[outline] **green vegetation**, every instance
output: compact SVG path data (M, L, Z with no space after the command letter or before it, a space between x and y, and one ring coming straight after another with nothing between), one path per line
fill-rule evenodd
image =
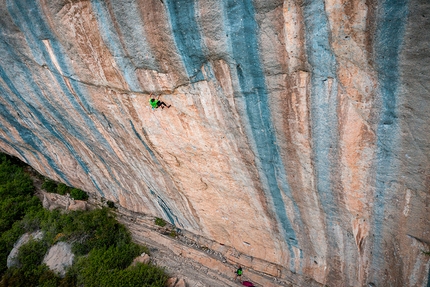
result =
M38 198L37 198L32 195L34 188L31 179L24 171L23 167L13 162L14 159L3 154L0 154L0 240L0 275L6 270L6 263L7 257L15 242L24 232L21 227L19 221L23 218L25 214L33 210L41 209L42 206Z
M69 187L66 185L62 183L58 184L58 185L56 189L56 192L61 195L65 195L70 192L70 187Z
M76 200L87 200L89 195L85 192L79 189L70 187L62 183L58 183L50 179L46 178L45 179L43 185L42 183L42 188L48 192L53 193L57 193L61 195L66 195L68 192L72 198Z
M164 219L156 217L155 220L155 224L159 226L164 227L166 225L166 221Z
M172 229L169 233L169 236L173 238L176 238L178 236L176 231Z
M132 267L130 265L135 257L139 256L142 252L149 253L147 248L133 243L129 231L122 225L118 223L109 209L97 209L89 212L77 211L64 214L58 211L50 211L43 209L38 198L32 195L34 189L30 177L24 172L23 167L13 163L13 159L0 153L0 276L2 276L0 287L13 286L149 286L153 287L164 286L167 276L163 269L151 264L145 264L139 263ZM75 263L67 270L65 278L61 278L50 270L45 264L41 264L43 258L49 247L59 241L65 241L72 244L72 250L75 255ZM31 240L20 248L17 258L18 266L7 269L6 260L16 241L24 232L30 232L41 229L45 235L41 241ZM43 184L46 190L60 193L71 188L65 185L47 180ZM86 193L78 189L70 189L70 195L76 199L84 199L88 197Z
M141 250L137 247L132 245L128 245L121 248L114 246L107 248L94 249L89 253L87 258L81 257L77 263L76 268L83 270L78 277L78 283L82 283L86 286L163 286L167 279L163 270L153 265L138 264L133 267L128 267L134 258L140 254Z
M46 190L48 192L52 193L56 193L58 185L55 181L51 180L52 179L45 178L45 180L43 184L42 183L42 188Z
M110 208L116 208L114 202L110 201L107 201L107 206Z
M421 250L423 251L421 252L425 255L430 256L430 250L428 251Z
M35 286L39 284L43 286L58 286L51 283L58 283L61 279L53 273L45 264L41 264L45 254L48 249L48 245L43 241L30 240L29 242L20 247L17 258L20 264L18 268L16 267L9 269L3 277L0 286Z
M88 194L85 192L79 189L75 188L73 188L70 193L70 195L73 199L78 200L87 200L88 198Z
M19 250L17 258L19 262L21 267L25 270L32 270L42 263L43 258L48 249L48 245L44 241L40 241L32 239L22 246Z

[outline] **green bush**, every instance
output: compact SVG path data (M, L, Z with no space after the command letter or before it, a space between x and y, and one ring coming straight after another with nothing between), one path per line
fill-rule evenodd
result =
M34 286L47 287L55 287L60 285L61 278L49 269L46 264L42 264L37 266L30 270L25 270L21 268L16 268L14 267L7 270L0 283L0 287L30 287Z
M16 221L22 219L26 212L35 206L41 206L40 201L38 198L28 195L24 196L6 197L0 201L0 232L3 232L11 228L12 224Z
M40 205L40 201L36 198L33 198L32 195L34 188L31 178L24 172L23 167L11 164L10 157L0 153L0 231L1 233L11 228L12 224L16 221L21 219L25 214L27 210L34 206Z
M43 287L56 287L60 285L60 282L64 281L56 274L52 271L48 269L48 267L45 268L47 269L43 269L43 271L39 276L38 281L38 286ZM43 263L42 267L43 268L43 266L47 266Z
M81 271L78 276L78 285L87 286L158 286L162 287L166 283L167 277L163 269L152 265L138 264L133 267L128 267L134 258L140 254L141 250L135 243L130 243L120 247L118 246L112 246L108 248L94 249L85 257L80 258L76 266Z
M39 225L41 230L45 231L45 237L53 243L59 233L63 234L60 240L67 240L73 242L72 249L77 255L84 255L94 248L108 247L112 245L131 242L131 236L126 228L117 222L113 215L106 209L96 209L96 210L84 212L80 211L71 212L67 214L62 214L58 211L50 212L47 217L40 213L38 215L43 217ZM32 224L36 221L33 217L29 216L24 219Z
M169 236L173 238L176 238L178 235L176 231L175 230L171 230L169 233Z
M0 153L0 275L4 273L7 268L6 263L7 257L17 239L25 232L19 222L28 212L42 208L40 201L37 197L32 196L34 188L31 178L24 172L23 163L17 164L17 159Z
M31 178L23 171L23 164L16 165L11 157L0 154L0 273L2 277L0 281L0 287L7 286L58 286L63 287L82 286L143 286L162 287L168 278L163 269L152 265L139 264L133 267L128 267L134 258L143 252L149 254L148 248L132 243L130 233L123 225L119 224L108 209L97 209L89 212L77 211L63 214L58 211L51 211L43 209L39 199L32 195L34 189ZM76 263L67 270L65 278L60 278L41 262L49 246L58 240L64 240L72 243L72 249L76 257ZM7 269L6 260L14 244L23 233L41 230L45 233L43 240L39 241L32 240L20 248L18 255L19 266ZM68 189L74 199L87 199L89 195L78 189L71 189L64 184L59 184L47 178L42 186L49 192L66 193ZM162 226L166 224L165 220L160 219Z
M121 270L116 272L110 285L106 286L132 287L132 286L155 287L159 286L160 287L164 286L168 278L164 270L164 269L151 264L137 264L136 266Z
M31 179L28 174L26 174L21 166L15 165L11 163L11 157L7 156L3 154L0 154L0 197L3 198L7 196L23 196L32 194L34 187Z
M71 197L76 200L87 200L88 198L88 194L85 192L79 189L75 188L73 188L70 193Z
M42 183L42 188L51 193L56 193L61 195L65 195L70 192L71 197L76 200L87 200L89 195L85 192L77 188L72 188L63 183L59 183L50 179L46 178L45 179L45 180L43 184Z
M77 271L75 267L76 263L75 265L72 265L71 268L68 269L64 278L63 278L58 286L61 287L73 287L78 286L77 279Z
M107 206L110 208L115 208L115 206L114 202L110 201L107 201Z
M59 183L57 187L56 192L61 195L65 195L70 192L70 190L71 188L64 184L63 183Z
M42 188L46 190L47 192L51 193L55 193L57 191L58 183L50 179L46 178L45 179L45 180L43 184L42 183Z
M32 270L42 263L43 258L48 249L47 244L42 240L37 240L31 239L30 241L20 247L18 252L17 259L19 263L20 267L26 271Z
M159 226L164 227L166 225L166 221L164 219L156 217L155 220L155 224Z

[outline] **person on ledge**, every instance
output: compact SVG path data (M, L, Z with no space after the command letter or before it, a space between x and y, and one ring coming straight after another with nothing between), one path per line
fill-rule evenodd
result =
M236 276L235 274L235 280L234 278L235 282L238 277L240 278L242 275L243 271L241 266L239 266L239 267L235 272Z
M152 109L158 109L156 108L161 107L163 110L164 108L165 107L170 108L171 105L168 105L168 106L163 102L158 99L155 99L152 95L151 93L150 97L151 95L150 101L149 99L150 104L152 107Z

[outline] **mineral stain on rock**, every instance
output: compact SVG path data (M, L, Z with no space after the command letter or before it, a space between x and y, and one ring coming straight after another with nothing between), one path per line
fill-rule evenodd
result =
M18 157L45 175L102 197L124 210L160 217L189 232L235 250L250 262L267 262L276 265L266 273L283 279L306 278L331 286L358 286L390 284L394 286L428 286L430 257L422 255L430 239L429 185L430 92L430 33L429 3L421 0L394 1L390 0L240 1L111 0L105 1L22 1L0 0L0 150ZM151 109L147 103L151 92L173 106L169 109Z

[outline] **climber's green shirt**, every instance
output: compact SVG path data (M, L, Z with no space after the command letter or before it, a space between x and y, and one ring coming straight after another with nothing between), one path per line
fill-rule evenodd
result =
M153 108L157 108L158 107L157 104L159 101L160 100L154 99L154 101L150 101L153 99L150 99L149 101L152 107Z

